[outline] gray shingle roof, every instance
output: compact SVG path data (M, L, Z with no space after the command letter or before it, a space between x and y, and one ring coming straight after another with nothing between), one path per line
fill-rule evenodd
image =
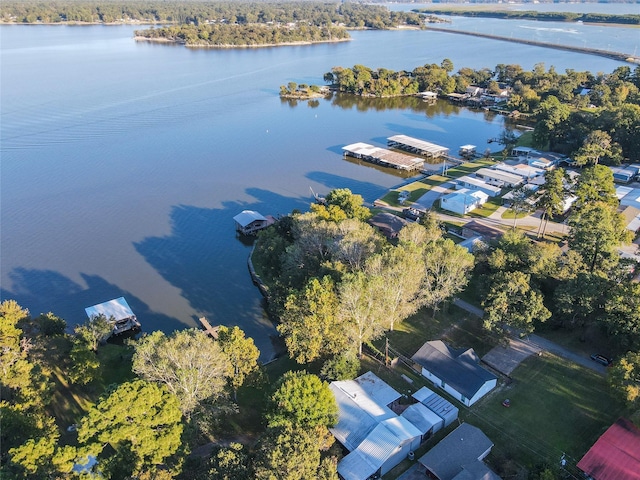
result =
M495 375L480 366L478 357L472 349L462 350L457 350L448 346L443 342L438 340L425 343L411 359L419 364L469 399L488 381L498 379Z

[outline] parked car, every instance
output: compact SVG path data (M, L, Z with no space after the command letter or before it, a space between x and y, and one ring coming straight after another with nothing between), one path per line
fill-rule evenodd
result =
M403 213L404 217L413 220L419 220L424 214L423 212L415 208L411 207L403 209Z
M601 354L597 354L595 353L591 355L591 359L602 365L607 366L611 365L612 361L612 360L605 356Z

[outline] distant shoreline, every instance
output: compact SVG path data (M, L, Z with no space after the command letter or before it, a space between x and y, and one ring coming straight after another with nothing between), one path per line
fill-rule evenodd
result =
M555 49L569 51L586 54L596 55L636 65L640 64L640 57L624 53L591 48L557 44L509 37L483 33L427 26L424 29L432 31L455 34L473 36L477 37L510 42Z

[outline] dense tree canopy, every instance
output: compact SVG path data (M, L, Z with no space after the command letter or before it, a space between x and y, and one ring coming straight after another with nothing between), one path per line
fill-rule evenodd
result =
M233 368L228 357L218 343L209 338L202 330L188 329L175 332L167 337L162 331L156 331L142 338L136 345L133 361L133 370L144 379L164 384L170 392L178 398L181 410L185 415L189 415L204 400L214 400L222 395L228 377L232 376Z
M166 386L139 380L119 386L110 394L89 410L88 414L82 421L78 430L78 439L81 451L97 456L109 445L120 459L132 462L129 466L132 474L163 464L167 458L175 453L181 445L181 436L183 428L181 421L182 415L178 398L169 392Z

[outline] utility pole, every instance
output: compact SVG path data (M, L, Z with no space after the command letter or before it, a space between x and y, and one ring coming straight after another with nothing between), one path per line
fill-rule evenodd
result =
M389 362L389 346L388 337L385 337L385 366L388 366Z

